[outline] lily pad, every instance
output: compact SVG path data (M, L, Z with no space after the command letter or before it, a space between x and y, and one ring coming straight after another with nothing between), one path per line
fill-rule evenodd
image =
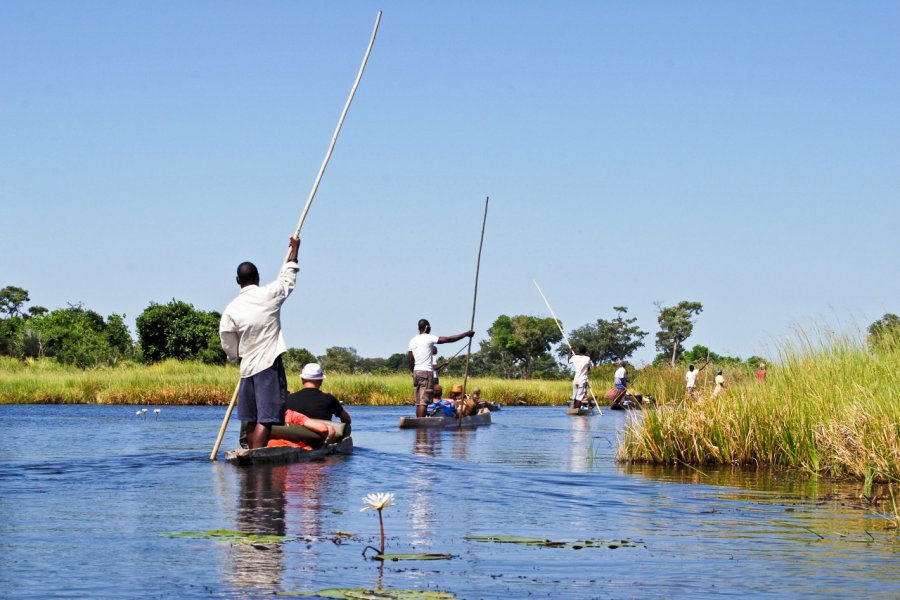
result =
M290 536L274 535L261 535L231 530L209 530L211 531L199 532L162 533L163 537L178 538L211 539L226 542L240 543L252 545L267 544L280 544L294 538Z
M511 543L523 545L573 549L577 550L587 548L597 548L605 546L611 549L615 549L621 547L637 547L641 542L636 542L628 540L614 540L608 541L600 539L593 539L574 541L555 541L546 539L511 536L470 536L465 539L472 541L500 543Z
M435 553L425 553L417 554L411 553L409 554L379 554L374 556L375 559L396 561L405 560L439 560L450 559L455 556L451 554Z
M419 590L376 590L361 588L335 588L322 590L315 592L277 592L276 595L293 596L314 596L333 599L360 600L455 600L456 596L447 592Z

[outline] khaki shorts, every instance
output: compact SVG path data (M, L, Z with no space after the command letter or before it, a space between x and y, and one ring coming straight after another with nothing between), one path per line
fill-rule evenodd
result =
M432 402L433 396L433 371L414 371L413 378L415 406L426 406Z

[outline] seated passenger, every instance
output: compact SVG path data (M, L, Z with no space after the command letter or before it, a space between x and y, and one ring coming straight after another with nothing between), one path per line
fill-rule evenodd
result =
M433 402L426 407L426 416L436 416L440 417L447 416L456 416L456 408L452 402L442 398L442 387L437 384L433 386Z
M304 366L301 373L302 389L287 396L286 405L288 409L301 413L310 418L326 421L330 421L333 417L337 417L345 424L344 431L345 436L350 434L351 417L341 403L332 395L321 391L321 387L326 376L320 365L316 363L309 363Z

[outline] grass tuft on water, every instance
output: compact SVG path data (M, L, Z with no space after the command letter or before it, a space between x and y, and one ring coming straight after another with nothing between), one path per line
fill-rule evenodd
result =
M883 340L876 352L866 346L862 340L826 335L814 338L802 332L782 347L778 363L768 365L766 381L761 385L752 380L729 386L726 393L715 398L702 396L695 400L660 402L658 410L648 411L626 428L616 456L621 461L698 465L718 464L766 466L792 469L816 475L871 482L898 481L900 475L900 339Z

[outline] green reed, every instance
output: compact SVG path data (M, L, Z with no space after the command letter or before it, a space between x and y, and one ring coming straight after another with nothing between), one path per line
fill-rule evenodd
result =
M748 372L730 384L725 394L712 399L707 388L694 399L671 401L680 395L675 387L668 388L658 410L646 412L625 431L617 452L619 460L694 464L768 465L847 479L885 481L900 476L900 339L872 353L861 341L827 334L813 338L801 331L782 347L777 364L769 365L766 383L758 385Z
M84 403L182 405L227 405L239 378L238 369L232 366L217 366L171 360L152 365L128 364L84 370L59 364L51 360L23 361L0 357L0 404L19 403ZM333 373L327 376L322 388L349 405L395 406L412 404L413 393L411 376L407 374L377 375ZM567 402L571 388L569 381L508 380L496 378L473 378L468 381L467 392L479 387L485 399L507 405L562 405ZM447 395L453 384L462 383L462 378L443 377L441 381ZM296 391L301 385L298 373L288 373L289 388Z

